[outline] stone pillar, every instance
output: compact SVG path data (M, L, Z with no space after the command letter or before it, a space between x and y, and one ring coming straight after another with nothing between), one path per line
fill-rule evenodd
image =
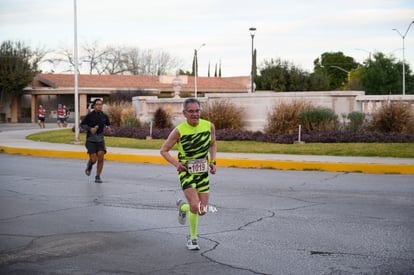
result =
M79 94L79 106L80 120L82 116L86 116L87 114L87 96L86 94Z
M182 84L183 82L179 76L178 71L172 83L173 85L174 94L174 98L180 98L180 93L182 89Z

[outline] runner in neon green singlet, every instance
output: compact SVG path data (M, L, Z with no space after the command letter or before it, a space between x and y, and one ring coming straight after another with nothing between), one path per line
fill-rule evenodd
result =
M208 173L216 174L216 163L215 158L217 149L214 124L200 118L200 102L194 98L189 98L184 101L183 107L183 111L186 121L176 127L170 134L160 150L161 155L176 168L181 185L187 201L178 200L177 205L179 213L179 223L184 224L188 213L189 219L190 237L187 243L187 248L191 250L200 250L197 238L198 216L203 215L207 212L207 208L209 196L209 182ZM178 148L178 160L173 157L169 152L176 143ZM210 154L210 162L207 155Z
M179 162L185 163L188 169L189 160L196 159L208 161L208 156L211 140L211 123L208 121L200 119L198 126L191 126L188 122L184 122L177 126L180 137L177 147L179 152L178 157ZM196 188L197 192L209 192L209 186L208 171L191 173L187 170L179 173L179 179L184 190L190 187Z

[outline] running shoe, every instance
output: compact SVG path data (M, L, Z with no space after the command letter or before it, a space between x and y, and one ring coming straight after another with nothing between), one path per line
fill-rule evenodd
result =
M102 183L102 181L100 177L101 176L96 176L95 179L95 183Z
M181 206L186 203L183 200L179 199L179 201L178 199L176 203L178 210L178 222L183 225L185 224L186 220L187 213L186 212L181 210Z
M187 242L187 248L190 250L200 250L200 246L198 244L198 240L196 239L189 239Z
M87 166L85 170L85 174L88 176L90 176L92 168L92 163L89 161L88 160Z

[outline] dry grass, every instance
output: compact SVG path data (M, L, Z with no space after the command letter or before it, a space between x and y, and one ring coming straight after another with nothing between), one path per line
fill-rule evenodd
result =
M132 104L133 103L123 101L121 102L112 103L106 106L106 110L105 111L109 117L110 120L112 125L117 126L134 126L139 127L139 122L136 118L136 114L135 109Z
M173 127L172 119L171 110L167 110L160 107L155 111L153 121L153 127L158 129L171 128Z
M414 114L413 110L407 103L401 102L389 102L383 105L373 116L370 124L370 128L377 131L386 132L414 133Z
M299 116L303 111L312 109L316 108L311 103L301 99L294 99L291 103L282 102L282 101L274 105L269 113L267 117L267 124L265 128L265 132L268 133L283 134L288 133L292 131L296 131L298 127L299 123Z
M244 111L243 108L237 106L229 100L225 99L220 99L222 100L213 101L202 105L201 118L206 119L210 121L215 125L216 129L235 129L235 130L243 128L243 119L244 119L243 115Z

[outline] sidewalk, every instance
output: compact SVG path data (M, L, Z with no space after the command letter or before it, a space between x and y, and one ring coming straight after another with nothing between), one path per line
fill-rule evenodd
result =
M303 170L337 172L353 172L387 174L414 174L414 158L390 158L368 157L346 157L303 155L261 154L227 153L222 153L218 152L216 157L218 167L257 168L287 170ZM29 124L30 128L22 130L16 126L15 130L12 125L2 124L0 127L0 151L5 153L37 156L46 157L71 158L87 159L86 149L83 144L75 145L38 142L27 140L25 137L33 133L41 131L57 129L55 125L44 130L37 128L37 124ZM157 164L168 164L160 155L158 150L134 149L107 147L108 152L105 157L106 160L126 162L139 162Z

